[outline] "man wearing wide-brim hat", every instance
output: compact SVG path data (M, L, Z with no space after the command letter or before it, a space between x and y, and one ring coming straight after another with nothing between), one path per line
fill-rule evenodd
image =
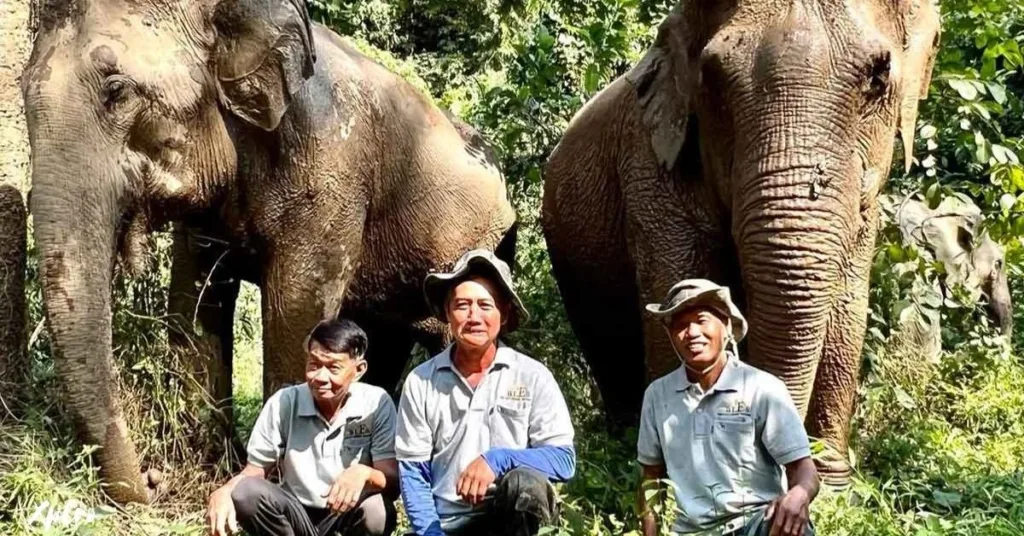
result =
M414 369L405 381L399 411L396 450L400 465L400 479L404 506L416 536L490 535L524 536L536 534L541 524L555 522L557 507L552 482L568 480L575 472L574 434L566 403L551 373L543 365L499 341L499 334L510 332L529 317L513 287L509 267L487 250L474 250L465 254L450 273L428 274L424 284L425 297L436 317L448 323L454 342L442 352Z
M745 536L803 536L815 533L809 521L809 505L818 492L818 476L811 458L808 438L794 404L784 384L774 376L739 361L736 347L747 331L747 322L731 299L729 289L703 279L688 279L675 284L661 303L646 305L647 312L661 321L683 366L652 383L644 393L637 456L643 472L639 500L643 536L658 535L658 518L649 507L647 490L666 477L673 483L678 511L672 530L674 534Z

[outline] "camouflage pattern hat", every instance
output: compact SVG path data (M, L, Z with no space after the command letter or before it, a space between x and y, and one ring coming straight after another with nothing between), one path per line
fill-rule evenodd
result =
M674 315L678 312L700 306L711 308L731 320L733 340L737 343L745 337L748 327L746 320L740 311L732 301L729 289L705 279L687 279L675 284L668 292L662 303L647 304L646 309L649 314L660 319L664 324L669 324Z
M512 306L511 314L504 326L504 331L507 333L515 330L521 322L528 320L529 315L521 300L514 290L510 267L490 251L483 249L475 249L464 254L456 263L451 272L445 273L431 273L424 279L424 294L433 314L439 319L446 322L445 301L452 286L472 275L478 275L486 278L499 286Z

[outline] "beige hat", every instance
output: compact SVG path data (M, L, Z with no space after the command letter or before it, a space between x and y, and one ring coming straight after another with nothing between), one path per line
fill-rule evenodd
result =
M743 315L732 301L729 289L705 279L687 279L675 284L668 292L662 303L647 304L646 309L650 315L657 317L664 323L669 323L677 312L697 306L703 306L711 308L731 319L733 340L737 343L743 339L747 332L747 323Z
M511 271L507 264L488 250L476 249L465 253L456 263L451 273L429 273L424 280L424 292L427 302L435 316L443 321L447 321L444 302L453 284L460 281L467 275L482 275L500 286L513 306L511 314L504 327L506 333L513 331L518 327L519 323L528 320L529 315L522 302L514 290L512 282Z

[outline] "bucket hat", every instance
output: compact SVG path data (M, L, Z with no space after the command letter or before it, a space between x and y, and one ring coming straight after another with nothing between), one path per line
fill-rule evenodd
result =
M649 314L660 319L663 323L668 324L677 312L699 306L705 306L715 310L727 317L731 320L733 340L737 343L745 337L748 328L747 321L731 299L731 294L729 289L706 279L686 279L673 285L662 302L658 303L647 304L646 309Z
M428 274L424 281L424 294L433 314L442 321L447 321L444 302L452 286L470 275L480 275L499 285L512 306L511 314L504 327L506 333L516 330L520 322L528 321L529 315L521 300L514 290L509 266L487 249L476 249L467 252L457 261L451 272Z

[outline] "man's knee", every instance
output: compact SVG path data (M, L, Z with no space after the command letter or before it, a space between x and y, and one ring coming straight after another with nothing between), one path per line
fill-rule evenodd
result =
M232 491L231 498L235 508L236 516L240 521L255 516L261 503L273 490L269 488L275 485L262 478L246 477L240 480Z
M505 474L500 480L499 487L504 489L507 494L514 497L524 493L528 493L536 497L546 497L553 493L553 489L545 475L538 471L531 468L521 467L512 470Z
M362 527L360 534L365 534L369 536L389 536L394 529L395 523L395 513L393 505L383 497L383 495L378 493L368 497L359 505L360 515L360 524Z
M557 509L554 489L545 475L534 469L521 467L508 472L500 480L496 497L496 506L510 513L517 512L531 514L541 521L546 522L553 521L557 516Z

